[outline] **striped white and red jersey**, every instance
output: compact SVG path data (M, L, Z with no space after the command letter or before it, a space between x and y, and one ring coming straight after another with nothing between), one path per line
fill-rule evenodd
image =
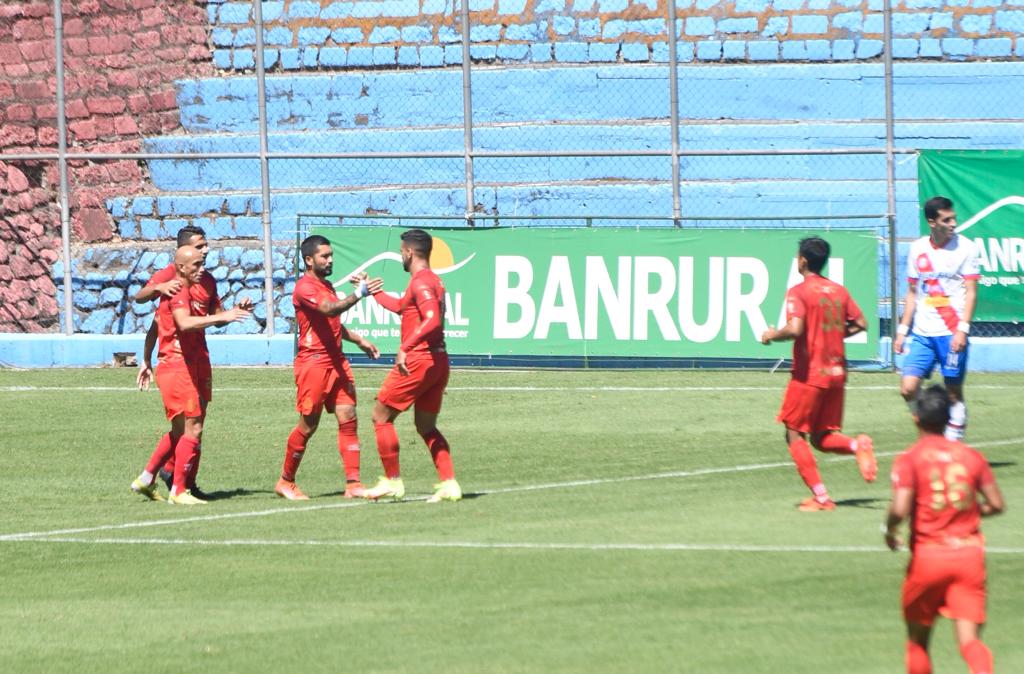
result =
M909 283L917 285L917 300L913 323L913 333L923 336L953 335L963 315L966 299L966 280L980 278L977 246L965 237L954 234L944 247L936 247L928 235L913 242L909 250L907 271Z

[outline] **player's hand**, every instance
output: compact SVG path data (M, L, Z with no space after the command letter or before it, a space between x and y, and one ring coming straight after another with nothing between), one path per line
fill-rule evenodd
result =
M411 374L406 364L407 356L406 352L400 349L397 353L395 359L395 364L400 373L404 376Z
M136 381L139 391L148 391L153 378L153 372L151 366L147 364L143 364L139 368L137 375Z
M380 357L380 352L377 346L371 342L364 340L357 345L370 359L375 360Z
M383 280L384 279L380 278L367 279L367 289L370 295L380 293L383 289Z
M235 322L244 320L251 316L251 311L239 306L235 306L235 307L225 312L224 311L227 322Z
M237 302L236 306L246 311L251 312L253 311L255 306L253 300L249 297L245 297Z
M898 354L904 354L905 339L905 335L897 334L893 344L894 352Z
M770 325L767 330L765 330L760 339L763 345L769 345L774 337L776 331L775 326Z
M176 278L162 284L157 284L156 287L159 293L167 297L172 297L180 291L182 287L182 282L180 279Z
M885 541L890 550L895 552L900 550L903 546L903 542L896 533L887 530L884 535Z
M968 339L967 334L961 331L957 331L952 338L950 346L950 351L954 353L958 353L966 347Z

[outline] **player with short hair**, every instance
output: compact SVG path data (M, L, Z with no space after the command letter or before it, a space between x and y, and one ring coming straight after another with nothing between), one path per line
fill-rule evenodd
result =
M978 282L980 275L977 247L971 240L956 233L957 221L953 201L937 195L924 203L924 213L930 228L930 234L913 242L909 250L907 271L909 284L902 316L894 343L895 353L903 353L906 337L912 333L913 338L902 367L901 393L913 412L914 402L919 390L921 379L929 377L938 364L951 400L950 421L944 435L951 440L962 440L966 432L967 416L963 387L967 367L970 326L976 306Z
M886 545L894 551L903 546L897 531L904 520L909 519L911 557L902 591L903 614L907 625L906 664L908 674L930 674L932 670L928 650L930 636L935 617L940 614L954 621L961 654L973 674L991 674L993 667L992 653L980 639L980 631L985 622L986 580L983 537L980 531L980 518L1003 513L1004 501L987 460L977 450L943 436L949 420L951 398L941 386L935 385L920 393L914 419L919 431L919 440L895 459L892 471L893 498L884 529Z
M177 276L175 265L173 262L154 274L136 294L135 301L142 303L161 297L171 297L181 289L181 282ZM217 312L220 308L216 279L204 269L201 281L188 287L193 309L197 315L208 315ZM157 321L153 319L145 339L142 362L136 378L140 390L148 390L153 374L151 357L158 338ZM179 229L176 237L177 247L191 246L201 253L204 265L209 251L209 245L202 227L195 225L187 225ZM170 490L173 482L174 462L174 453L170 451L170 457L158 474ZM203 390L210 395L204 398L203 414L212 398L212 372L201 373ZM194 481L194 476L190 476L188 487L194 496L202 499L206 496ZM160 439L164 451L169 451L171 437L169 433ZM204 333L198 333L198 339L203 349L207 349ZM251 310L251 305L243 301L242 306Z
M400 252L404 269L412 276L403 296L396 298L379 290L373 293L374 299L384 308L401 315L401 343L395 358L395 366L387 375L378 394L373 413L376 439L385 474L373 488L367 491L366 497L375 500L383 498L398 500L404 497L405 491L399 464L399 441L393 421L411 406L415 406L415 427L429 449L440 480L428 502L455 501L462 499L462 490L455 477L448 443L436 425L449 375L449 361L444 342L445 289L439 277L431 270L429 261L433 243L431 235L422 229L411 229L401 235Z
M211 315L195 315L190 286L200 283L203 271L203 257L201 252L192 246L182 246L175 252L176 277L182 287L171 297L162 299L155 315L159 336L159 364L156 375L167 418L171 423L168 443L159 443L145 469L131 485L133 491L153 500L160 500L154 474L173 451L176 457L172 489L168 500L173 504L194 505L207 503L192 494L188 487L189 479L193 482L199 460L204 418L205 401L210 394L208 388L209 354L199 337L206 327L225 324L249 317L249 311L241 306Z
M785 424L787 445L801 477L813 495L798 506L801 511L835 510L835 505L820 477L814 456L807 441L808 434L813 447L823 452L855 455L863 479L869 483L877 477L877 467L871 437L861 433L854 439L840 433L847 371L844 339L868 329L863 313L845 288L821 275L830 254L830 245L821 237L808 237L799 242L797 264L804 281L789 289L786 296L787 324L778 330L771 326L760 337L763 344L794 339L792 372L778 420Z
M295 477L310 438L316 432L323 409L336 415L338 423L337 441L346 481L344 498L361 498L366 492L360 480L360 446L357 432L356 391L351 367L341 348L341 340L352 342L372 359L378 358L380 354L376 346L342 325L340 315L383 284L380 279L352 278L357 287L354 293L340 300L328 278L333 270L333 250L328 238L312 234L299 245L306 272L296 282L292 298L295 311L298 335L298 349L294 362L294 373L297 390L296 408L301 418L287 439L285 457L280 478L275 487L275 493L290 500L309 500L295 483Z

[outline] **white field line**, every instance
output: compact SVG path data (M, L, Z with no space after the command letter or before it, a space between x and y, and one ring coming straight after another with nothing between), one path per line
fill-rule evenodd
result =
M364 548L462 549L489 550L595 551L738 552L761 553L891 553L885 546L835 546L819 545L797 546L741 544L655 543L595 543L489 542L459 541L405 541L371 540L353 541L331 540L288 540L232 539L223 540L148 538L95 538L51 537L52 538L14 539L19 542L96 544L103 545L123 545L244 546L289 546ZM986 547L987 554L1024 554L1024 547Z
M456 392L655 392L695 392L699 393L712 392L757 392L762 391L781 392L785 389L781 382L778 386L576 386L449 386L445 390ZM100 392L129 392L138 390L132 386L0 386L0 393L79 391ZM898 391L898 384L884 386L880 385L868 386L847 386L846 390L873 391ZM1017 385L979 385L969 386L973 390L1001 390L1020 389ZM252 393L254 389L250 387L215 387L214 392L239 392ZM293 392L295 387L260 387L258 390L276 392ZM376 391L376 387L361 387L357 390Z
M354 507L368 505L367 501L349 501L349 502L275 508L244 512L204 515L171 519L154 520L46 531L13 533L0 535L0 542L47 538L94 532L144 528L194 522L257 517L279 514ZM484 495L504 494L551 489L562 489L622 482L694 477L717 474L734 473L789 467L792 462L774 462L666 472L609 478L598 478L479 490L473 493ZM974 447L980 448L1018 444L1024 443L1024 437L975 443ZM853 460L850 455L823 458L822 462L836 462ZM885 457L894 455L898 452L879 452L876 456ZM405 501L423 501L425 496L406 498Z

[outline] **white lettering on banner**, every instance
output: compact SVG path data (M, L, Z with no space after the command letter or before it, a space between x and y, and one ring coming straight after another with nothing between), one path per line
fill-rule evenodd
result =
M400 315L387 310L377 302L370 300L366 300L357 303L341 315L342 323L348 325L360 324L377 326L400 325L402 320ZM445 321L447 325L460 326L469 326L469 318L461 315L461 303L462 293L445 293ZM403 295L398 293L390 292L390 296L400 299Z
M550 261L547 278L537 317L534 339L546 339L553 323L565 323L568 339L573 340L582 340L582 333L569 262L568 256L553 256Z
M461 306L462 292L453 294L446 293L445 310L445 321L448 326L469 326L469 319L461 315Z
M678 320L685 339L697 343L705 343L713 340L721 330L724 308L723 296L724 290L724 259L720 257L709 257L707 318L703 324L697 323L694 316L694 303L697 286L694 276L694 263L692 257L679 257L679 287Z
M648 315L652 313L663 338L669 341L679 341L680 337L667 306L676 290L675 271L670 260L666 258L653 256L637 256L635 268L635 299L633 317L633 335L635 340L648 340ZM658 289L652 293L650 289L650 280L652 275L659 276Z
M1024 238L1015 237L999 238L979 238L973 239L977 246L979 254L979 265L982 270L992 273L1001 272L1007 272L1016 273L1024 270Z
M615 338L619 340L630 340L630 324L632 257L618 257L617 288L613 285L603 257L589 255L586 259L584 320L584 340L598 340L598 304L599 300L603 305Z
M526 337L533 328L536 312L535 303L528 293L533 281L533 267L529 259L521 256L495 256L495 283L493 336L497 339L516 339ZM518 306L521 314L518 320L512 322L509 318L509 310L511 306ZM514 286L510 285L510 277L513 273L517 276L518 284Z
M725 337L726 341L735 342L741 341L741 316L745 315L756 340L767 328L767 323L759 308L767 296L769 277L767 268L761 260L753 257L729 257L727 261L725 302L726 314L726 328ZM754 284L748 293L743 293L744 277L750 277Z

